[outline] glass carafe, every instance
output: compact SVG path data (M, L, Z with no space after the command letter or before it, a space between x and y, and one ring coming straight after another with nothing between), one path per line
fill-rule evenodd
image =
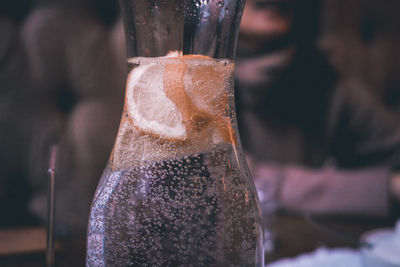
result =
M233 60L244 0L120 0L125 30L129 69L123 113L118 134L107 166L102 176L94 197L89 217L86 266L263 266L264 261L260 210L254 185L245 160L238 134L233 96Z

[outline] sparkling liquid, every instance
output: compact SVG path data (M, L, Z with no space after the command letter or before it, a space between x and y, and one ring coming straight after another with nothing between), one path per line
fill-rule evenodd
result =
M111 158L104 172L94 198L89 219L86 266L263 266L262 234L259 209L254 187L235 133L236 126L233 109L231 77L234 69L227 60L198 59L192 57L182 63L182 59L155 59L137 60L128 80L124 111L119 131ZM185 94L178 92L168 99L167 93L162 97L162 90L167 91L175 89L186 90ZM158 126L168 122L176 132L164 131ZM173 80L174 87L168 88L170 73L180 77ZM170 117L175 117L182 121L182 127L176 127ZM156 106L144 104L152 96ZM153 79L147 79L146 74L150 69ZM169 65L177 68L168 70ZM202 123L196 124L200 118Z
M228 147L217 147L211 151L176 160L149 163L131 170L113 171L108 168L104 171L100 192L95 196L90 217L88 243L88 266L191 266L251 266L255 266L259 261L260 228L256 206L253 202L254 196L248 186L249 175L242 172L231 158L232 154Z

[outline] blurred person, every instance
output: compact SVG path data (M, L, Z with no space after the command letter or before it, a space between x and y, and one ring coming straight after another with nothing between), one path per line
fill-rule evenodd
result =
M282 209L302 213L318 215L387 216L393 212L393 199L399 198L399 178L392 173L399 167L400 123L398 116L389 113L381 103L373 97L361 82L340 77L324 56L315 45L318 29L318 1L272 0L248 0L243 15L237 52L236 67L236 97L239 128L243 144L253 176L258 187L262 187L272 194Z
M46 219L48 164L51 144L58 144L56 164L56 229L58 234L65 235L83 233L86 229L91 201L97 184L111 151L122 111L125 71L124 40L120 37L122 30L117 23L116 1L59 1L44 1L33 10L25 21L21 33L27 57L28 67L32 82L29 91L24 94L31 99L29 122L32 126L30 137L28 171L33 194L29 204L30 209L43 223Z

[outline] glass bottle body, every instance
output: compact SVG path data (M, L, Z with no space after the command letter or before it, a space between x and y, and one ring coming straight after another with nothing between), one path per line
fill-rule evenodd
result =
M243 8L241 1L178 1L173 9L163 1L122 1L122 5L129 54L137 56L128 59L129 72L125 104L120 126L112 154L95 193L88 224L87 266L263 266L262 232L259 207L254 185L246 164L238 136L233 98L233 53L237 35L237 28L226 31L223 36L231 34L234 42L226 46L218 44L223 38L212 38L199 41L200 29L210 28L208 20L192 22L191 15L202 16L214 8L232 7ZM144 37L146 30L140 29L132 30L130 24L135 23L141 24L139 13L144 6L148 9L146 27L157 27L157 33ZM181 23L175 24L169 35L165 30L169 24L159 22L170 11L178 12ZM176 34L181 39L173 43L164 40ZM202 8L189 16L188 6ZM188 26L191 30L190 38L183 33ZM144 44L150 42L152 46L148 50ZM219 14L219 25L225 24Z

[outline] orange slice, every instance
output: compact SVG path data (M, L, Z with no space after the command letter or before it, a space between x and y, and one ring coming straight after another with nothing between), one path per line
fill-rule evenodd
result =
M214 127L213 135L219 135L221 141L232 142L234 138L232 135L233 131L227 114L229 97L228 90L232 85L233 65L229 62L218 61L205 56L197 55L187 55L183 56L179 51L161 58L143 60L140 65L132 70L128 77L126 97L127 112L136 126L145 132L170 140L190 140L199 136L198 132Z

